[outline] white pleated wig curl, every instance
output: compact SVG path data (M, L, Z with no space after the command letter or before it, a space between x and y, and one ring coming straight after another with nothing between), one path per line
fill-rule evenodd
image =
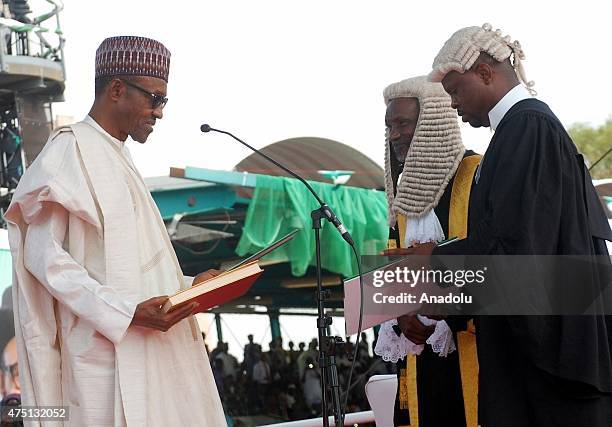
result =
M512 41L509 35L503 36L500 29L493 31L490 24L486 23L480 27L475 26L463 28L455 32L446 42L434 60L431 72L428 77L431 82L441 82L447 74L452 71L463 73L471 68L478 58L481 52L485 52L497 61L501 63L512 56L512 65L520 81L524 84L531 94L535 97L534 82L527 79L522 63L526 57L518 40Z
M451 107L451 100L440 83L428 82L425 75L390 84L383 92L384 101L387 106L395 98L418 98L420 110L417 125L406 157L401 178L394 197L391 170L391 151L388 130L386 134L385 159L385 186L389 211L389 224L394 227L397 214L402 214L410 218L419 218L423 216L437 205L446 187L456 171L465 151L462 141L456 112Z

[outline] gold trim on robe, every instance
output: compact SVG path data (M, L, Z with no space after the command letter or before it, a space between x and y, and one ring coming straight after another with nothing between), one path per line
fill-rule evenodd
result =
M478 409L478 365L475 334L473 322L469 321L468 331L462 331L457 334L457 345L459 353L461 375L466 423L467 427L477 427ZM448 238L455 237L462 239L467 238L468 226L468 214L472 180L482 157L478 155L473 155L464 158L458 167L452 187L449 211L449 225ZM410 416L410 427L418 427L418 402L416 368L416 356L408 355L406 359L406 368L400 371L399 399L400 409L408 409ZM397 222L400 239L400 248L404 246L407 218L403 215L397 214ZM395 242L388 244L396 246Z
M471 320L466 331L457 332L457 345L459 353L460 369L463 393L464 407L466 418L466 426L471 427L476 427L478 423L478 362L476 350L476 340L473 322ZM462 240L467 237L468 229L468 214L472 180L482 157L474 154L463 159L456 173L452 188L449 213L449 237L457 237Z

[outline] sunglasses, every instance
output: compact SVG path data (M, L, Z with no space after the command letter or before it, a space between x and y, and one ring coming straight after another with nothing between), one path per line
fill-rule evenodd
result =
M163 109L168 102L168 98L154 93L152 93L145 89L129 81L125 80L120 80L125 84L142 92L150 97L151 103L153 109L161 108Z

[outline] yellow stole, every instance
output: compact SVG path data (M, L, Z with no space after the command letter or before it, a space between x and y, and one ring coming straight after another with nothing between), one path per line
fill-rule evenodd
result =
M470 320L467 331L460 331L457 335L465 413L467 427L477 427L478 405L478 365L474 325ZM482 157L478 155L464 157L457 170L452 186L449 213L449 225L448 238L457 237L462 240L467 237L468 227L468 212L472 181L477 167ZM406 368L401 369L399 389L399 398L400 408L409 410L411 422L410 427L418 427L418 402L416 368L416 357L412 355L407 355ZM398 214L397 221L401 248L406 231L406 217ZM390 249L397 247L395 240L390 240L388 245Z

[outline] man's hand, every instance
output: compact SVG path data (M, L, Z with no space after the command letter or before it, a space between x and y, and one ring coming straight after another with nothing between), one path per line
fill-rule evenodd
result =
M394 248L392 249L386 249L381 252L382 257L383 256L403 256L408 255L412 252L410 252L410 248Z
M130 326L138 326L158 330L164 332L168 331L175 324L187 317L195 313L199 305L195 302L184 306L168 313L164 313L161 308L168 298L167 296L157 296L149 299L138 304L131 322Z
M436 244L432 242L428 242L420 244L416 243L412 246L408 248L401 248L389 249L382 251L382 256L396 256L419 255L431 255Z
M207 270L207 271L200 273L196 276L194 278L192 282L192 286L193 286L199 283L210 279L221 274L225 272L221 270L211 269Z
M429 337L435 331L435 325L427 326L420 322L416 315L405 315L398 318L398 325L405 337L416 344L424 344Z
M432 254L433 250L436 246L436 244L432 242L426 242L428 243L416 244L415 244L411 247L406 249L408 252L409 250L408 255L414 255L429 256Z

